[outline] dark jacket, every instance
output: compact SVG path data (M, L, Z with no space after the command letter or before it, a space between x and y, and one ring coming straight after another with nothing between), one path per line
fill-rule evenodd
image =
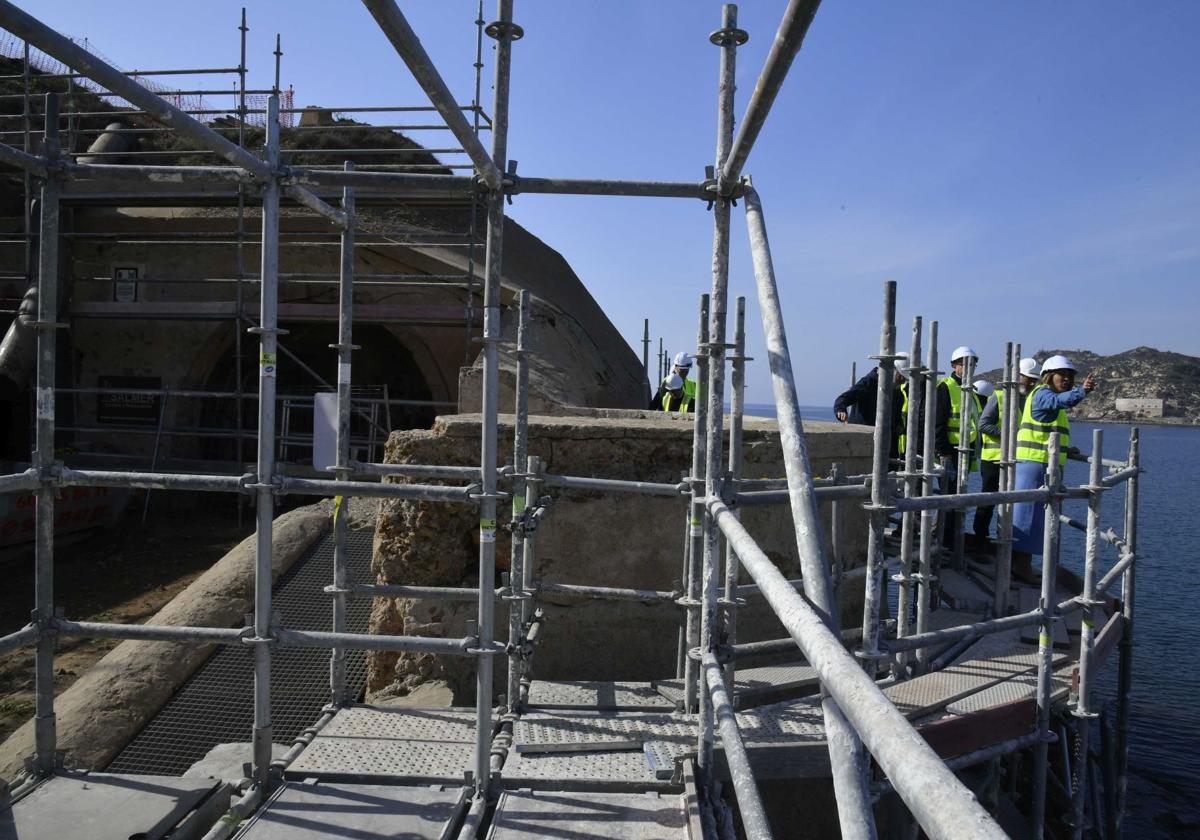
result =
M847 412L849 422L874 426L876 417L878 388L878 367L874 367L849 389L836 398L833 406L835 414L840 411ZM898 440L901 430L901 397L898 385L893 385L891 405L891 439L890 450L894 457L898 451Z

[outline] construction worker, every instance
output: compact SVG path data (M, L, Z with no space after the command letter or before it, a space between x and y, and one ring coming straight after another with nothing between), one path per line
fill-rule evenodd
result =
M682 379L684 392L690 401L694 404L697 393L697 382L688 377L694 360L685 351L681 351L674 356L672 374L668 374L662 381L658 390L650 403L649 408L656 410L661 407L662 399L667 390L666 384L671 375L677 375Z
M849 389L835 399L833 410L838 421L867 425L875 425L878 391L878 367L872 367L868 373L862 377ZM897 366L894 374L891 407L891 418L890 452L893 459L903 452L899 448L900 437L904 432L903 419L907 404L906 391L902 393L906 383L900 368L907 362L907 354L898 354Z
M1079 387L1075 387L1076 367L1070 359L1062 355L1054 355L1042 364L1040 382L1031 391L1025 400L1017 433L1016 462L1016 490L1043 487L1049 462L1048 448L1051 436L1057 432L1059 436L1059 464L1065 464L1068 452L1074 450L1070 445L1070 424L1066 411L1081 401L1097 386L1094 377L1089 375ZM1032 583L1037 581L1031 563L1033 554L1041 554L1044 523L1044 504L1031 502L1015 504L1013 511L1013 531L1014 537L1012 574L1017 579Z
M993 492L999 489L1002 429L1005 415L1003 390L997 390L989 397L980 416L979 429L982 445L981 456L981 475L983 492ZM1019 416L1024 407L1025 398L1037 382L1040 365L1034 358L1020 359L1017 392L1020 398L1017 410ZM973 537L976 548L983 548L987 544L992 516L994 508L989 506L976 508Z
M951 355L952 373L939 380L936 392L935 415L935 455L946 472L939 486L940 493L946 494L955 492L958 485L958 450L962 432L960 428L962 400L962 385L968 363L977 367L979 356L973 348L964 345L956 348ZM960 514L955 511L948 511L944 545L951 546L959 524ZM971 417L966 432L969 441L974 442L977 434L975 418Z
M694 396L688 396L685 386L685 380L677 373L672 372L664 381L663 386L665 390L660 400L659 408L665 412L694 413Z

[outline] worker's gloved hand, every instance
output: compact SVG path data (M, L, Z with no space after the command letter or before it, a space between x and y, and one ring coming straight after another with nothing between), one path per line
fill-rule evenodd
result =
M846 422L848 417L848 412L844 411L837 411L835 416L839 422Z

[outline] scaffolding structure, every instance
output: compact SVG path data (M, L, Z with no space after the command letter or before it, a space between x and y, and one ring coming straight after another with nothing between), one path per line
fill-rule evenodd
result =
M118 177L107 184L80 178L63 198L81 206L150 205L164 200L224 208L228 216L225 232L188 224L163 232L59 229L60 241L78 246L223 249L234 254L234 271L209 270L202 278L144 275L124 284L115 276L89 274L67 278L81 292L71 312L72 319L231 323L233 358L230 387L81 387L62 382L55 392L71 402L56 430L71 441L147 440L139 455L129 451L95 454L79 459L84 465L159 466L172 440L209 443L208 449L230 450L232 457L179 459L181 469L196 469L199 462L212 460L211 469L241 463L254 435L246 405L258 398L242 385L254 359L244 340L248 329L257 327L252 310L261 278L247 263L248 252L261 246L248 214L257 202L253 178L201 184L157 196ZM436 110L430 105L342 106L318 109L292 108L292 90L281 87L282 41L276 35L271 86L256 88L247 85L247 16L243 9L238 29L239 60L236 66L126 71L127 80L177 111L217 127L243 152L268 122L268 99L279 99L276 118L297 146L283 154L304 160L306 170L344 169L350 157L361 171L450 172L473 167L457 144L375 146L372 139L446 131L446 126L423 118ZM64 165L154 164L165 156L206 161L219 157L219 152L202 144L196 149L140 148L140 142L187 137L155 113L12 33L4 33L0 53L21 63L21 72L0 77L14 92L0 94L0 104L20 107L0 115L0 141L30 154L46 131L47 117L34 87L59 87L59 141ZM423 198L422 205L461 211L462 227L436 232L375 225L355 238L357 249L392 250L433 244L464 250L466 266L462 273L361 271L355 287L379 299L421 288L462 291L462 306L402 307L359 303L366 317L419 327L463 330L463 355L469 364L481 324L478 307L479 202L474 194ZM372 416L410 413L423 417L455 403L393 394L355 392L352 404L356 416L355 447L378 451L385 427ZM29 295L36 289L38 228L33 215L39 190L28 172L24 173L21 229L0 235L0 244L22 245L23 267L0 275ZM295 393L278 393L281 421L311 416L314 392L336 390L336 385L293 353L284 339L278 350L309 383ZM151 403L152 418L136 423L78 421L84 402L95 402L102 395ZM332 226L287 232L280 239L282 247L332 252L339 247L340 233ZM337 288L338 272L281 272L278 282L309 297ZM475 97L464 107L476 132L487 131L491 121L479 102L483 4L476 15ZM336 322L336 307L301 303L287 305L289 320ZM305 137L334 130L343 140L339 149L306 148ZM226 305L195 306L194 294L230 297ZM136 141L135 148L104 145L112 136ZM114 301L97 303L95 297L110 285ZM160 80L184 79L194 87L170 87ZM303 460L288 457L281 443L279 458L294 467ZM285 424L280 431L283 438L296 438L295 428ZM386 125L356 121L363 117L383 118ZM114 133L108 125L112 120L127 123ZM307 423L300 437L311 443ZM169 422L176 410L184 422ZM319 124L304 122L311 112ZM441 164L433 154L451 157ZM117 293L123 285L129 300Z
M513 45L524 33L513 19L513 0L498 0L496 19L482 30L497 43L490 151L481 143L479 112L458 105L394 0L363 1L472 163L473 175L285 166L281 161L277 95L269 98L262 158L230 141L6 1L0 0L0 25L223 158L230 165L169 167L72 163L59 149L58 97L48 95L42 152L0 145L0 162L23 169L40 189L36 258L37 312L36 444L30 469L0 478L0 493L34 492L37 500L36 608L29 626L0 639L0 653L27 645L36 647L35 754L17 797L59 769L53 687L54 644L58 637L95 637L248 646L255 652L253 767L240 800L207 837L226 837L279 785L282 772L337 713L345 690L345 649L467 656L476 666L474 756L456 824L459 838L478 837L501 784L514 724L525 711L536 647L545 630L537 599L542 592L680 605L682 617L677 660L684 686L683 713L694 728L696 781L704 836L730 836L721 818L714 747L718 734L746 837L772 836L730 695L737 661L770 649L801 651L821 679L823 721L843 837L875 837L874 802L897 793L910 827L937 838L999 838L1005 833L954 771L1018 750L1033 749L1029 834L1043 834L1052 725L1053 631L1066 613L1083 614L1074 718L1091 719L1096 660L1119 639L1120 797L1127 756L1137 540L1138 437L1133 431L1126 460L1104 459L1102 432L1094 432L1087 485L1064 486L1057 437L1051 438L1046 485L1029 491L1015 487L1018 345L1005 348L1001 490L991 493L966 493L972 390L965 376L958 488L940 496L933 485L948 472L909 446L900 470L888 462L892 385L897 368L895 283L885 284L878 362L879 386L870 474L813 477L761 198L743 168L819 3L791 0L736 134L733 85L737 47L747 39L730 4L711 40L720 50L717 150L710 176L699 182L519 178L507 159L509 76ZM236 186L241 208L250 193L261 198L260 313L251 331L260 343L255 471L242 475L71 469L55 459L55 332L61 328L57 288L60 201L80 182L115 191L135 190L162 174L189 189ZM519 294L514 461L498 464L500 281L505 200L520 193L653 196L709 201L714 212L713 280L701 303L697 360L700 379L690 474L678 485L549 474L528 448L528 292ZM485 209L480 466L360 463L350 459L357 200L374 195L478 200ZM53 591L55 493L73 485L232 493L253 499L257 516L253 618L244 629L78 622L59 613ZM346 573L346 516L335 517L331 631L289 630L272 619L272 524L279 495L416 500L471 505L478 510L478 586L467 589L351 582ZM286 197L337 227L340 247L337 361L337 459L329 478L299 478L282 473L276 455L280 206ZM549 488L575 488L679 498L687 505L683 592L543 583L536 576L537 530L553 519ZM938 669L954 656L929 651L1028 625L1039 629L1035 727L1030 732L944 762L882 691L875 674L888 665L893 684ZM736 300L734 341L727 342L729 242L733 202L743 201L787 477L745 480L740 476L745 363L744 299ZM938 511L963 511L977 504L998 505L1001 519L995 600L989 618L960 626L930 629L940 564L964 566L961 534L945 558L939 548ZM271 658L278 646L329 648L331 705L283 758L272 760ZM421 597L474 602L477 620L461 639L345 633L346 603L355 597ZM1007 600L1015 503L1043 504L1047 510L1040 599L1036 609L1014 613ZM850 584L839 534L847 504L862 502L870 518L860 643L852 653L844 643L835 591ZM803 577L789 582L739 521L741 507L788 505ZM903 374L909 381L908 441L918 439L921 401L933 405L938 379L937 321L929 324L928 343L917 317ZM763 596L788 636L769 642L737 643L738 600L751 592ZM1081 594L1056 601L1061 523L1087 532ZM512 555L508 580L495 579L500 503L511 503ZM1122 533L1101 530L1100 499L1122 483L1127 495ZM1071 794L1074 837L1083 836L1089 800L1087 773L1080 772ZM1119 581L1119 609L1097 634L1097 609ZM900 514L898 560L890 563L885 547L890 516ZM834 544L824 546L817 505L832 502ZM497 705L492 679L500 656L507 663L505 702ZM1086 524L1062 515L1065 499L1087 500ZM890 638L884 609L894 582L901 606ZM496 610L507 606L509 639L495 639ZM1118 560L1101 575L1100 542L1116 547ZM932 411L925 411L923 452L934 450ZM725 426L726 364L733 411ZM1077 729L1086 757L1088 726Z

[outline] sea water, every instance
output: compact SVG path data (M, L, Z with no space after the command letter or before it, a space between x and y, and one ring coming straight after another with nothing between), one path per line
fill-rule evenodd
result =
M1197 504L1200 500L1200 427L1142 425L1140 429L1140 462L1145 471L1139 485L1133 672L1128 797L1123 826L1125 837L1155 839L1200 836L1200 561ZM1104 457L1124 461L1128 452L1130 426L1074 422L1071 431L1072 443L1086 453L1091 451L1093 429L1103 430ZM1092 706L1097 710L1107 706L1115 717L1117 656L1114 650L1098 679ZM1101 530L1112 527L1123 536L1125 491L1123 484L1105 493L1101 508ZM1082 575L1085 535L1065 525L1062 530L1061 564ZM1088 483L1088 464L1068 461L1065 481L1074 486ZM1097 579L1116 562L1116 549L1101 541ZM829 407L801 406L804 420L834 420ZM1064 513L1086 523L1086 500L1065 500ZM747 404L746 414L775 417L774 405ZM1119 583L1110 592L1119 595Z

